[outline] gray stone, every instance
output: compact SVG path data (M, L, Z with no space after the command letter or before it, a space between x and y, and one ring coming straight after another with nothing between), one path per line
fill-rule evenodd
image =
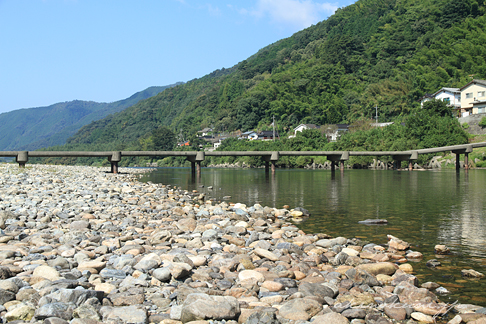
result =
M171 272L169 268L167 267L162 267L164 268L160 268L153 270L152 275L154 277L159 280L163 282L167 282L170 281L171 277Z
M175 320L180 320L181 318L182 313L182 309L183 305L179 305L175 306L172 306L170 309L170 319Z
M158 307L158 311L163 312L164 312L170 309L170 306L171 300L160 295L155 295L151 297L151 299L152 303Z
M127 266L133 266L136 262L133 255L129 254L125 254L118 257L113 258L107 263L109 264L114 268L118 270L120 270L126 267Z
M68 260L67 259L60 256L59 256L52 260L50 260L48 261L48 265L51 267L59 267L62 269L70 269L70 264Z
M87 304L83 304L77 308L73 311L73 317L76 318L83 318L95 320L99 321L101 319L96 308L92 305Z
M275 312L269 311L256 311L248 317L244 324L278 324L279 322L276 318Z
M322 305L318 302L311 299L297 298L286 302L282 305L279 311L279 315L286 319L291 320L302 320L306 321L317 314L322 309Z
M358 308L351 308L343 311L341 314L342 315L347 318L354 319L364 319L366 315L366 311L362 309Z
M127 275L125 271L123 270L112 269L104 268L105 269L101 270L100 275L102 278L108 279L106 278L115 279L122 279L126 278Z
M137 278L132 277L134 276L127 276L120 284L119 286L122 287L148 287L149 285L147 281L143 279Z
M102 316L102 322L115 321L121 321L122 323L139 324L148 324L148 318L146 309L142 306L126 306L118 307L104 306L100 308L100 313Z
M142 288L133 288L128 291L119 293L108 294L108 298L112 301L113 306L127 306L141 304L145 301L145 296Z
M304 296L316 296L322 299L322 303L324 303L324 298L327 297L331 298L335 298L337 294L330 287L322 285L318 283L308 283L304 282L299 285L298 290L299 292L303 293Z
M68 324L69 322L64 319L57 317L51 317L44 320L44 324Z
M16 320L29 321L32 319L35 313L35 308L32 307L28 305L23 304L19 304L14 307L9 308L10 310L5 315L6 320L9 322L16 321Z
M212 296L200 293L193 294L189 294L183 304L181 314L181 321L184 323L197 320L204 320L208 319L219 320L226 320L237 319L240 312L239 304L236 298L228 296Z
M216 230L210 229L203 232L202 239L208 241L212 241L216 239L218 235L218 232Z
M70 229L73 230L85 230L90 228L90 223L87 221L83 221L84 220L80 221L73 221L70 225Z
M2 305L9 301L13 300L16 298L16 294L10 291L0 288L0 305Z
M36 320L43 320L52 317L57 317L61 318L65 320L70 320L72 317L73 308L68 304L59 302L49 303L42 306L36 310L34 316Z
M406 319L407 313L407 312L403 304L398 303L394 303L392 304L388 304L384 307L384 311L386 315L395 320L400 321Z
M353 268L346 271L346 276L353 281L356 285L360 285L364 284L368 285L372 287L375 286L381 286L380 282L376 279L377 278L364 270Z
M14 276L12 272L8 267L4 266L0 266L0 279L7 279Z
M81 289L60 289L46 296L56 301L60 302L73 304L79 306L85 302L90 298L97 298L100 302L103 297L103 293L104 292L100 291Z
M323 315L316 316L312 322L314 324L345 324L349 323L349 320L341 314L333 312L330 312Z

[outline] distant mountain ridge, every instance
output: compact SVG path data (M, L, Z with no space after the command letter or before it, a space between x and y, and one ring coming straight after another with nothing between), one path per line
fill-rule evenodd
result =
M65 144L67 139L72 136L82 127L92 122L106 117L111 114L119 112L143 100L154 96L168 88L183 84L183 81L166 86L153 86L134 94L128 98L110 103L101 103L90 101L75 100L66 102L58 103L44 107L29 108L16 110L0 114L0 150L8 151L15 150L34 150L55 145L61 145Z

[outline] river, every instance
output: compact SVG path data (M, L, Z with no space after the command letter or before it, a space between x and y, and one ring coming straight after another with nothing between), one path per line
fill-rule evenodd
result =
M453 170L431 171L398 171L350 170L332 172L327 170L278 169L274 175L267 173L262 169L233 169L203 168L200 178L192 177L189 168L161 168L144 176L141 181L168 184L190 190L196 190L217 201L240 202L250 206L256 203L266 206L281 208L286 205L306 208L312 215L297 225L307 233L324 233L334 236L354 237L379 244L387 244L387 234L391 234L412 244L411 249L423 253L423 260L411 263L420 282L435 281L452 292L440 299L447 302L471 303L486 306L486 278L478 280L465 279L461 277L461 269L473 269L486 275L486 207L484 203L486 190L486 170L457 171ZM435 244L445 244L452 250L451 256L434 256ZM372 218L388 219L388 225L362 225L357 222ZM429 268L424 264L431 259L438 259L442 265L436 268Z

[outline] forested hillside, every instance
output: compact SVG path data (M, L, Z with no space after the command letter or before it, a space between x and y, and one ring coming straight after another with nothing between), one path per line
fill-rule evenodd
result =
M154 130L161 126L169 126L177 135L181 132L187 137L192 136L201 128L213 126L217 130L238 130L263 129L269 126L274 115L282 133L301 123L327 124L334 123L350 123L373 116L377 105L380 121L406 121L418 104L419 98L426 93L432 93L443 87L460 87L472 79L486 79L486 20L483 0L359 0L354 4L339 10L328 19L264 48L254 55L229 69L218 70L203 77L164 91L123 111L83 127L62 149L142 149Z
M155 95L167 88L175 85L158 87L150 87L142 91L138 92L126 99L110 103L101 103L90 101L85 101L77 100L55 104L45 107L22 109L0 114L0 150L33 150L45 147L64 144L68 138L72 136L83 126L114 113L119 112L126 108Z

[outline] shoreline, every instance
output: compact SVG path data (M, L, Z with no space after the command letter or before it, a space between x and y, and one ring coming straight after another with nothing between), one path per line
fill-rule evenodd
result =
M0 314L6 320L40 321L54 317L73 323L90 323L87 319L106 322L155 323L177 323L205 319L217 324L221 321L247 323L264 322L264 317L274 323L359 323L398 320L430 321L438 313L437 321L460 323L475 317L485 317L486 309L473 305L446 305L439 302L435 291L438 287L432 283L419 283L405 255L407 243L392 237L387 248L372 243L362 246L357 239L333 238L321 233L306 234L286 220L298 216L296 211L258 206L205 202L202 194L138 181L139 175L152 169L120 168L121 174L114 175L106 172L109 168L47 165L30 165L23 170L12 164L0 164L0 275L0 288L5 291ZM379 262L389 255L395 262ZM460 310L472 315L457 315Z

